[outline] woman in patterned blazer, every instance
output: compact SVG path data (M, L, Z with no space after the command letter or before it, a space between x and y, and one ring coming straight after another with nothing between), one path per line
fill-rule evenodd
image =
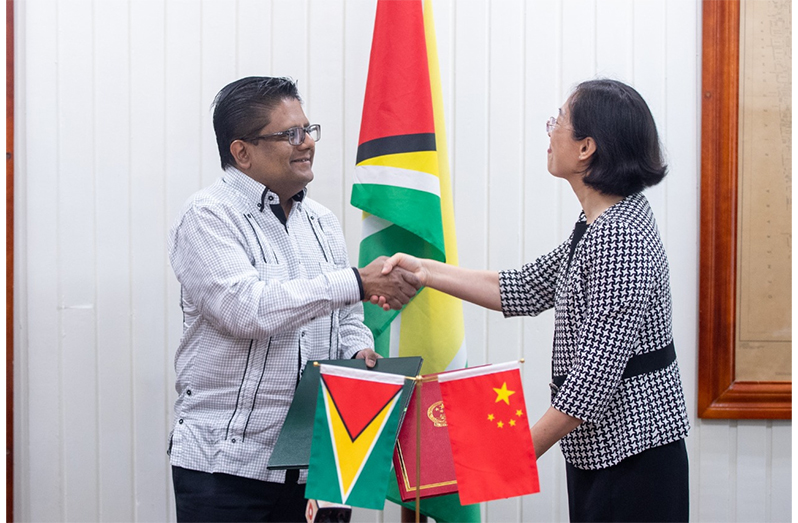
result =
M689 513L688 465L684 439L690 429L673 341L668 260L651 209L641 191L660 182L666 174L655 123L647 104L631 86L607 79L582 82L546 126L550 139L548 171L569 183L583 208L571 236L556 249L517 270L477 271L398 253L386 262L384 273L396 265L415 272L424 285L511 316L534 316L553 307L555 311L551 406L531 429L537 457L559 441L566 463L571 521L687 521Z

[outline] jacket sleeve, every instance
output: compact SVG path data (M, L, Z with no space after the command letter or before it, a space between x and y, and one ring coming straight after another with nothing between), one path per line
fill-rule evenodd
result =
M524 265L520 270L507 270L499 272L499 282L502 310L505 317L522 316L535 316L554 306L556 284L558 273L567 256L567 241L553 251L540 257L534 261Z

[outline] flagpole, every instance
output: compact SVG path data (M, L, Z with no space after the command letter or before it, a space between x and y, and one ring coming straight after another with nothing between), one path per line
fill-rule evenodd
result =
M423 381L422 377L418 375L415 384L417 393L416 410L416 462L415 466L416 470L416 482L415 505L415 522L420 523L420 490L421 476L420 472L421 460L421 437L420 433L421 423L421 406L422 396L421 398Z

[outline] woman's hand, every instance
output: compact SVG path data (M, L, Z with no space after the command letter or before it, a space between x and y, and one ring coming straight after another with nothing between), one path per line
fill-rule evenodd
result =
M420 259L405 253L397 253L385 261L382 270L382 274L387 274L391 272L394 267L400 267L414 274L420 281L422 286L426 286L429 278L429 271L423 266L423 260Z
M429 271L424 267L423 260L404 253L398 253L384 261L382 272L383 275L389 274L394 268L398 267L408 271L415 275L419 280L422 286L426 286L430 276ZM382 307L386 311L391 309L386 297L382 296L372 295L369 302Z
M382 273L389 274L395 270L401 269L411 274L417 279L421 286L436 290L492 310L502 311L499 283L499 272L483 270L478 271L464 268L430 259L422 259L403 253L398 253L384 261ZM385 310L390 310L387 298L382 296L367 293L370 302L381 307Z

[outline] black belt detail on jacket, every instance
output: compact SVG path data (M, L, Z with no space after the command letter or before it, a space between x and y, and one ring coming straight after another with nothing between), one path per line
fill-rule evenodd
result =
M665 348L633 356L627 363L622 379L626 379L666 368L675 361L676 357L675 348L672 340ZM553 376L551 387L554 394L561 387L568 375L561 376Z

